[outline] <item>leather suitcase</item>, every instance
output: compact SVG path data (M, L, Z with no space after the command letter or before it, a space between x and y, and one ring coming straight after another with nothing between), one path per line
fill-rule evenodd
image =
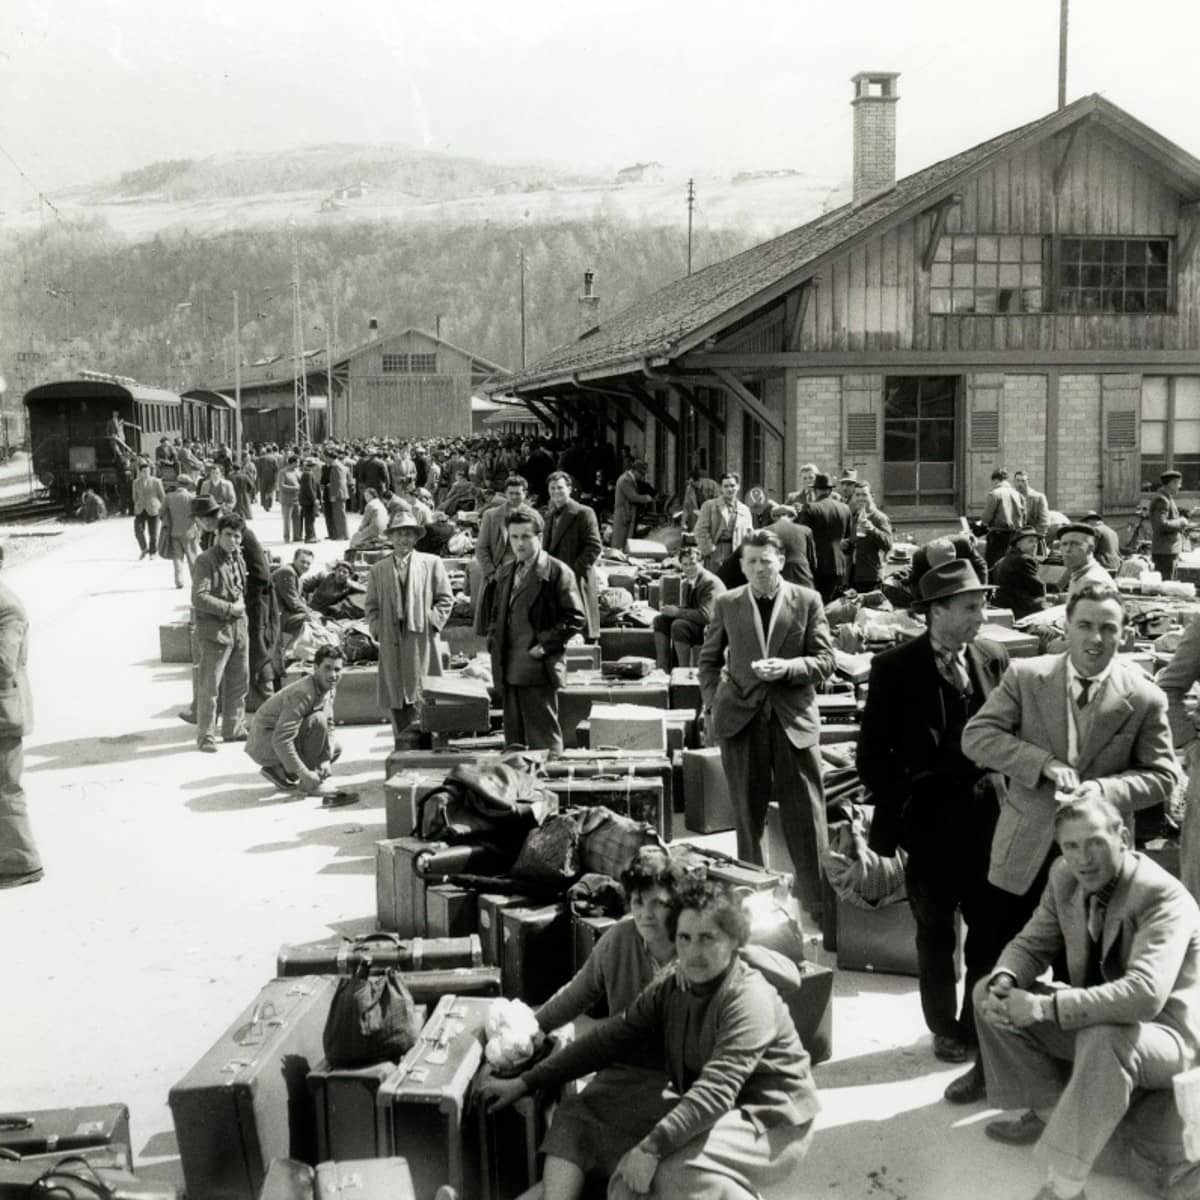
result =
M837 923L836 936L838 969L868 971L917 977L916 926L908 902L904 900L873 909L867 909L850 903L839 897L836 902Z
M123 1151L122 1167L133 1172L129 1110L122 1103L59 1109L0 1112L0 1150L11 1151L22 1157L51 1154L55 1159L87 1149L110 1147Z
M579 672L569 675L567 685L558 691L559 726L569 733L577 728L580 721L590 718L592 703L616 703L637 704L666 709L668 705L668 680L665 672L655 671L643 679L634 681L604 680L598 672Z
M483 893L478 896L479 932L484 962L490 966L501 967L503 962L503 928L500 913L507 908L535 906L535 902L532 898L520 895Z
M178 1191L168 1183L140 1179L132 1173L113 1165L102 1156L113 1154L111 1149L93 1148L77 1152L87 1158L96 1174L115 1200L178 1200ZM0 1200L27 1200L35 1181L71 1155L57 1153L33 1158L0 1159ZM57 1174L44 1195L53 1195L54 1200L96 1200L98 1193L95 1183L76 1182L64 1174ZM62 1171L87 1177L90 1173L79 1164L67 1162L62 1165Z
M454 675L425 675L421 681L421 701L419 707L419 723L421 731L435 733L486 733L490 731L488 687L483 681Z
M315 1170L314 1200L416 1200L417 1194L407 1160L400 1157L379 1157L354 1160L322 1162Z
M169 1091L170 1103L188 1200L256 1200L271 1160L282 1156L315 1163L316 1147L314 1120L305 1082L310 1069L323 1058L322 1035L335 985L334 977L307 976L271 981L185 1077Z
M599 775L589 778L572 777L545 780L546 789L558 796L560 810L573 806L584 807L602 805L617 813L653 825L665 842L670 840L672 824L669 808L669 783L664 785L664 777L669 778L669 760L655 756L656 762L661 765L654 768L654 777L630 774L623 770L618 776Z
M667 709L665 723L666 745L665 751L668 755L686 748L695 748L698 743L697 721L695 713L686 709ZM579 722L576 728L575 739L576 747L582 749L592 749L592 718ZM655 750L629 750L628 753L655 753ZM598 749L609 749L605 744Z
M594 949L596 944L607 930L616 924L616 919L608 916L594 916L572 913L572 964L574 973L578 973ZM587 1014L598 1019L609 1015L606 1001L602 996Z
M690 831L703 834L733 829L735 825L731 797L719 748L708 747L695 750L685 750L682 755L685 826Z
M797 964L802 974L801 988L786 1001L801 1040L814 1066L826 1061L832 1057L832 1028L834 972L830 967L806 961Z
M653 606L658 608L662 605L672 605L679 606L681 602L683 578L681 574L665 573L658 579L661 604Z
M160 661L165 664L190 664L193 660L191 644L190 624L187 620L161 624L159 628L160 644Z
M409 771L405 770L392 775L384 783L385 823L387 837L392 838L416 836L419 828L420 804L426 795L442 786L445 779L445 771Z
M558 758L546 762L543 772L548 780L591 778L602 775L609 777L623 778L628 775L647 777L657 776L662 782L665 796L674 797L676 787L674 758L655 754L637 754L606 750L576 749L564 751ZM664 808L662 835L665 840L670 841L672 830L671 813Z
M453 766L498 759L499 753L493 750L464 750L444 748L395 750L388 754L385 763L385 781L403 772L415 771L437 775L443 780Z
M389 719L378 706L378 663L363 663L346 666L337 685L334 698L334 724L345 725L379 724Z
M380 1085L395 1072L397 1063L383 1062L364 1068L349 1070L333 1070L323 1062L308 1075L307 1084L314 1110L318 1162L351 1160L376 1157L379 1153L375 1116L377 1095Z
M694 713L699 713L702 705L702 699L698 676L698 667L677 667L670 672L670 708L677 710L690 710Z
M376 1111L379 1146L384 1153L407 1159L418 1200L432 1200L438 1187L448 1183L465 1199L479 1195L478 1120L470 1119L466 1112L471 1084L482 1062L484 1043L483 1028L491 1001L448 995L441 999L417 1042L390 1077L379 1088Z
M478 910L476 893L450 884L438 884L426 889L426 922L429 937L453 939L477 935L478 925Z
M446 881L444 876L463 873L496 874L510 866L486 848L462 844L452 846L439 842L427 842L417 838L385 839L377 843L376 880L377 920L381 929L393 931L403 937L423 937L427 935L426 888Z
M507 908L500 913L503 932L502 986L506 997L520 999L534 1007L548 998L571 977L572 949L571 915L565 902L533 908Z
M328 939L298 945L281 947L277 959L277 974L280 978L301 975L352 974L364 958L370 957L372 968L378 970L394 967L404 970L418 971L483 965L482 948L478 936L413 938L405 940L392 933L381 931L355 938Z
M481 1152L481 1194L484 1200L514 1200L539 1182L541 1176L538 1151L549 1124L546 1100L537 1094L524 1097L503 1112L487 1113L478 1105L479 1141ZM484 1064L476 1082L477 1087L490 1077L490 1067Z
M727 883L736 888L756 893L763 892L771 893L781 905L786 905L790 897L792 878L790 874L744 862L734 857L706 847L688 846L689 857L704 861L707 876Z
M415 1003L432 1006L448 995L457 995L463 997L497 997L501 995L501 973L498 967L481 966L468 968L455 968L415 972L401 972L401 980L408 989Z
M649 627L619 628L602 628L599 633L599 641L602 662L615 661L627 656L648 657L653 660L656 656L653 632Z
M568 645L565 650L563 660L568 673L593 670L599 671L601 666L600 645Z

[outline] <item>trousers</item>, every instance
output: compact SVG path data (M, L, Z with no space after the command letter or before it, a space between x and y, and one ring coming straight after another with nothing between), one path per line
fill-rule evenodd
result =
M140 550L151 555L156 555L159 531L159 516L139 512L134 515L134 533Z
M563 739L558 717L557 689L550 686L520 686L505 684L503 688L503 724L505 745L522 745L530 749L550 749L560 754L563 749Z
M302 721L294 742L296 753L305 767L313 771L334 760L339 752L339 747L324 709L317 709ZM260 766L287 766L273 750L251 753L251 742L246 745L247 754Z
M722 761L728 781L736 829L738 858L761 866L763 862L762 841L769 801L778 798L784 837L793 866L796 894L804 907L813 913L821 909L821 858L829 846L819 746L795 748L780 722L769 711L761 710L737 736L720 740Z
M283 532L283 540L287 542L302 540L302 531L299 518L299 506L293 501L286 501L281 499L280 504Z
M338 540L344 540L348 539L346 504L346 500L333 500L326 505L327 523L327 533L329 537Z
M259 489L260 502L265 512L270 512L275 493L273 487L268 487L260 484Z
M299 508L296 523L296 541L301 540L300 535L301 527L303 532L303 540L307 542L316 542L316 509L314 505L303 505Z
M175 587L182 587L185 581L185 565L189 579L192 567L198 555L197 541L192 537L176 537L172 536L170 540L170 555L173 567Z
M223 643L200 638L197 683L196 727L198 744L215 741L218 708L220 712L223 737L233 737L243 730L245 722L245 705L249 682L249 655L247 626L243 618L235 627L232 641Z
M987 980L980 980L974 992L979 1040L990 1104L1001 1109L1054 1108L1036 1149L1037 1157L1054 1173L1082 1182L1128 1110L1134 1088L1161 1089L1170 1087L1174 1075L1195 1065L1180 1036L1165 1026L1149 1022L1120 1025L1095 1025L1069 1032L1048 1021L1018 1030L998 1029L982 1016L982 1006L987 997ZM1064 1084L1065 1064L1071 1064L1069 1077Z
M681 668L691 666L691 649L703 645L705 627L695 622L679 618L673 618L660 614L653 619L652 627L656 649L656 666L662 670L670 671L672 667L672 648Z
M1152 554L1151 557L1154 569L1160 573L1164 581L1173 580L1177 578L1179 555L1173 554Z
M11 875L23 875L40 869L42 864L36 847L21 779L23 767L23 739L18 736L0 737L0 877Z

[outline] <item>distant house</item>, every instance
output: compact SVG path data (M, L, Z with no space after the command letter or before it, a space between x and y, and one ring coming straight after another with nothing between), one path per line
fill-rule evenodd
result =
M646 183L662 182L664 178L664 168L660 162L638 163L621 169L617 172L616 179L617 184Z
M332 200L341 201L365 197L369 191L369 185L363 181L343 186L335 189L332 195Z
M345 440L374 436L411 437L468 436L472 431L471 396L484 382L508 373L502 366L412 326L400 333L377 337L335 358L332 373L327 370L324 350L306 351L303 360L310 402L310 438L315 441L328 437ZM266 427L286 430L266 440L290 440L294 426L294 359L287 356L260 366L246 367L242 373L243 426L247 440L264 440L250 433L256 421ZM251 413L274 413L270 419L259 422ZM227 380L218 390L233 395L233 385Z

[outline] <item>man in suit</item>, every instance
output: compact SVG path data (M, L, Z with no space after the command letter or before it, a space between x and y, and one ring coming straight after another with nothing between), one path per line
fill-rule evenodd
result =
M664 604L653 623L657 668L669 672L672 667L672 649L679 667L693 666L693 660L704 640L706 627L711 617L716 598L727 590L724 584L717 576L702 568L698 546L682 546L678 555L681 573L680 601L678 605Z
M551 501L545 515L544 545L548 555L570 565L574 572L587 619L585 634L588 639L598 639L600 629L598 600L599 590L594 567L603 550L597 518L594 509L572 499L572 478L564 471L555 471L545 480Z
M415 717L422 676L443 673L436 639L452 613L454 596L442 559L414 550L424 528L410 512L400 511L391 520L387 531L394 551L372 565L368 577L364 609L370 632L379 647L378 700L380 711L390 713L397 749L406 745L404 737Z
M797 522L797 511L792 505L773 505L771 512L772 522L765 527L775 533L784 549L785 561L782 574L785 581L813 588L817 562L814 537L811 529ZM744 580L738 563L738 578L730 586L740 586Z
M273 569L271 581L279 627L276 637L274 657L276 676L281 681L286 673L287 654L291 644L307 623L316 614L303 597L302 582L312 565L313 553L304 546L294 550L293 561Z
M1183 533L1188 529L1188 515L1179 509L1175 499L1183 485L1180 471L1170 470L1160 474L1160 488L1151 497L1149 515L1152 532L1151 556L1155 569L1160 572L1164 580L1175 580L1179 557L1184 547Z
M629 538L635 536L637 516L640 509L652 503L654 492L643 490L649 465L640 460L633 462L629 469L620 475L615 484L611 542L612 548L624 552Z
M1168 724L1166 697L1144 672L1116 657L1126 621L1119 593L1111 586L1089 582L1067 600L1066 652L1013 661L998 687L963 730L962 751L977 764L1007 777L1007 801L1002 805L991 847L989 882L994 885L993 916L1010 938L1027 922L1045 886L1054 852L1054 818L1058 805L1072 797L1098 791L1125 814L1166 802L1180 778Z
M20 600L6 584L0 582L0 890L35 883L43 877L43 866L34 839L22 782L23 758L23 738L33 732L33 711L27 669L28 618ZM4 560L3 544L0 544L0 567Z
M328 467L328 476L326 491L327 534L331 539L344 540L348 538L346 511L349 497L347 468L338 451L332 449L327 453Z
M1113 577L1094 559L1098 533L1091 525L1075 522L1062 527L1059 533L1059 549L1066 569L1058 584L1060 591L1065 592L1068 598L1074 595L1088 584L1099 584L1115 587Z
M737 551L754 527L754 519L749 507L737 498L741 479L736 473L728 472L719 479L720 496L706 501L701 505L694 530L694 534L705 568L716 572L724 561Z
M134 533L140 549L140 559L149 557L152 561L156 556L158 547L160 514L165 503L165 493L161 480L150 473L150 463L142 459L138 464L137 475L132 484L134 512Z
M528 489L525 479L513 473L506 478L502 503L489 505L482 513L475 548L475 555L480 573L480 594L476 608L474 629L476 634L486 635L490 622L495 578L501 566L514 558L505 523L507 516L524 508Z
M1035 1200L1080 1196L1093 1164L1128 1111L1132 1089L1170 1089L1174 1075L1192 1068L1200 1057L1200 911L1181 885L1151 860L1131 851L1122 814L1093 782L1056 810L1053 830L1061 850L1035 914L1001 954L990 977L976 985L975 1000L991 1105L1025 1112L1019 1118L994 1121L984 1128L988 1136L1009 1145L1034 1145L1049 1177ZM1048 994L1034 981L1065 952L1069 985ZM1064 1064L1070 1064L1070 1078L1064 1083Z
M265 512L269 512L274 500L279 469L279 461L271 445L264 445L255 461L260 502Z
M997 942L989 916L988 858L997 812L994 790L984 771L964 756L961 744L963 728L997 686L1009 661L1003 649L978 637L990 588L980 582L968 562L955 558L924 573L913 607L926 612L928 632L878 655L873 659L857 754L858 771L876 806L869 842L880 854L892 856L899 845L907 851L906 880L909 904L915 921L921 1003L937 1059L963 1063L976 1043L970 988L993 965L1004 938ZM960 1013L956 994L956 913L966 921L966 988ZM980 1087L973 1079L951 1083L951 1088Z
M1092 527L1096 533L1096 546L1094 554L1096 561L1107 571L1115 577L1121 566L1119 539L1117 532L1105 523L1099 512L1091 511L1084 517L1084 522Z
M1039 575L1037 554L1040 537L1035 527L1027 526L1015 532L1007 552L996 565L994 576L996 583L995 601L998 606L1011 609L1017 620L1045 608L1046 585Z
M981 521L987 528L987 538L985 555L989 569L993 568L1007 550L1013 532L1027 523L1023 497L1008 483L1008 472L1001 467L991 473L993 488L986 499Z
M543 522L533 509L520 509L505 518L514 556L497 574L493 616L488 635L495 684L502 689L505 743L561 752L564 747L559 723L557 691L567 682L563 655L567 641L585 628L586 618L572 567L548 554L542 547Z
M852 530L843 547L847 562L846 585L859 592L866 592L878 588L883 566L892 547L893 537L889 518L875 505L869 482L857 481L851 498Z
M853 530L853 519L849 507L833 495L829 477L824 474L817 474L813 485L817 500L805 505L797 519L812 530L817 561L814 583L824 602L831 600L840 588L845 577L845 557L843 547Z
M699 676L706 722L719 741L733 805L739 859L762 864L762 838L769 800L774 796L780 801L784 835L792 862L800 902L815 915L820 909L820 860L828 842L819 747L819 723L815 687L834 673L833 648L822 602L815 591L782 581L784 557L779 539L769 530L754 531L742 546L742 569L749 583L717 597L699 659Z
M1049 529L1049 503L1046 495L1030 487L1027 473L1023 468L1014 472L1012 484L1021 497L1025 507L1025 526L1034 528L1039 538L1039 550L1044 553L1046 548L1046 540Z

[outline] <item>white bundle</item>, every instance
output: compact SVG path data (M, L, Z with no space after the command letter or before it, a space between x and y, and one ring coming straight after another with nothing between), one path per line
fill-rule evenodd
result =
M521 1001L501 998L494 1001L490 1007L485 1024L487 1040L485 1055L487 1062L494 1068L509 1071L533 1056L543 1040L543 1036L532 1009Z

